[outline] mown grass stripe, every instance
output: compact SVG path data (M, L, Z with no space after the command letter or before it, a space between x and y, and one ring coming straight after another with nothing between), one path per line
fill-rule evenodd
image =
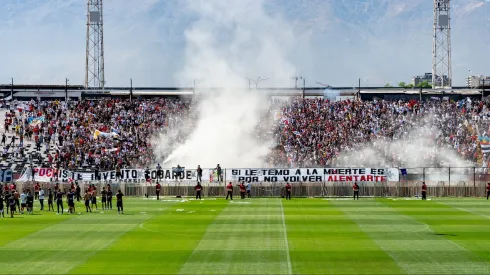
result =
M281 205L277 199L257 199L253 200L230 202L226 208L220 213L209 227L203 237L179 272L179 274L289 274L288 268L286 246L284 241ZM260 214L258 219L248 218L251 213ZM245 242L243 236L252 237ZM220 236L222 240L217 240L215 236Z
M415 210L411 206L421 202L396 202L384 200L374 201L335 202L336 206L359 225L375 242L395 260L405 273L410 274L481 274L488 273L490 265L477 255L456 243L439 235L427 224L416 219L411 215L420 214L429 214L432 210L436 212L440 209L427 209L423 211ZM381 230L377 223L371 221L379 218L379 212L386 216L383 220L385 224L385 231ZM411 237L411 241L402 241L392 234L403 232ZM442 216L448 212L440 211ZM410 212L397 211L403 209Z
M349 218L329 201L312 199L304 200L283 201L286 220L291 258L293 265L293 274L403 274L402 270L388 254L380 249L378 245Z
M194 248L202 237L207 227L221 211L225 204L213 200L197 201L180 200L173 202L165 200L163 204L174 203L171 207L143 223L143 229L140 225L128 232L109 247L101 251L81 265L69 272L72 274L176 274L188 258Z
M288 268L288 274L292 274L292 268L290 256L288 240L287 233L287 228L286 226L284 212L283 207L282 200L280 200L280 208L282 221L283 227L284 240L286 249L287 262Z

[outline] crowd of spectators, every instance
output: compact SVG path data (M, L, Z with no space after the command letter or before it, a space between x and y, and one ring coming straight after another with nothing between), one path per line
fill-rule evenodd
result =
M23 147L22 141L24 137L35 144L38 150L44 151L48 165L58 168L73 169L83 167L93 167L103 170L111 170L116 168L133 167L143 168L154 163L154 156L151 143L151 139L156 132L170 126L174 121L168 117L186 117L188 103L182 100L161 98L157 100L132 101L117 99L88 100L63 102L55 101L33 101L15 104L15 109L9 112L5 120L5 132L14 131L18 141L17 147ZM32 123L32 118L37 118L36 122Z
M267 160L269 166L284 167L330 166L345 165L368 166L362 159L373 159L372 155L362 155L366 148L374 149L377 158L382 159L390 166L403 167L419 162L433 167L444 166L447 159L440 153L442 148L455 153L461 159L485 168L490 164L487 152L480 147L478 136L489 136L490 103L467 100L456 102L447 100L409 101L370 101L350 100L333 102L319 98L309 99L295 98L287 102L272 99L269 111L258 128L259 138L267 139L273 136L274 144ZM16 109L7 114L4 125L6 132L15 132L18 141L1 141L5 143L18 143L16 151L23 149L25 139L34 143L38 150L46 152L45 162L54 167L72 169L83 167L96 167L101 170L129 167L144 168L156 163L152 143L155 134L178 128L183 120L189 120L195 114L192 103L178 99L161 98L149 100L132 100L112 99L72 101L67 103L58 101L33 101L16 104ZM419 153L411 154L412 147L402 144L414 144L424 150ZM186 134L173 137L176 142L183 142ZM394 147L389 145L397 142L403 146ZM31 118L43 118L37 121Z
M447 156L452 152L467 165L476 164L480 167L487 167L489 163L488 154L480 148L478 136L489 136L490 103L470 100L455 101L434 99L421 102L416 100L402 101L369 101L349 100L336 102L320 99L304 99L298 98L281 108L279 123L275 133L280 145L273 153L270 160L275 165L285 164L289 166L326 166L347 165L366 166L384 160L382 164L394 167L437 167L455 165ZM368 154L362 155L367 150ZM457 165L464 164L460 161Z

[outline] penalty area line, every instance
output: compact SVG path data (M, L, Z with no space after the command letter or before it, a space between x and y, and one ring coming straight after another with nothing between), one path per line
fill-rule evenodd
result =
M287 230L285 220L285 216L284 214L282 200L280 200L280 205L282 220L283 229L284 237L286 252L287 259L288 273L290 275L292 275L292 267L291 263L289 247L288 243Z

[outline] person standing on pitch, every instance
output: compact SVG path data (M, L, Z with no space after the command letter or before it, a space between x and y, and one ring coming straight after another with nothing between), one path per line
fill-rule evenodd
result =
M76 196L77 202L79 202L81 198L81 189L77 181L76 183Z
M196 201L199 198L201 201L201 193L202 187L200 183L199 181L195 187L196 195Z
M61 208L61 213L62 215L64 211L63 204L63 195L66 194L60 191L62 190L58 189L58 191L55 195L57 203L57 213L60 213L60 206Z
M251 198L251 183L248 183L246 187L247 197L250 198Z
M116 195L117 202L118 214L124 214L123 211L123 201L122 199L124 195L122 194L121 190L118 190L117 194Z
M113 192L112 192L110 184L107 184L107 203L108 209L111 209L112 211L112 202Z
M203 171L201 167L200 166L199 164L196 171L197 177L197 182L199 182L200 183L202 179L202 173Z
M40 188L39 193L39 194L40 210L44 210L44 192L43 188Z
M8 215L9 213L10 204L9 206L10 199L11 195L12 196L11 192L7 191L6 190L5 195L4 199L7 213Z
M3 194L0 194L0 214L3 218L4 216L4 199Z
M490 193L490 183L487 183L486 192L487 190L487 201L489 199Z
M36 201L39 197L40 184L37 181L34 187L34 199L36 199Z
M19 211L20 209L20 196L19 192L16 191L18 190L14 190L14 194L15 202L17 207L16 207Z
M241 197L241 199L245 199L246 188L244 184L244 182L243 182L239 184L240 193Z
M91 200L91 206L92 210L94 207L92 206L96 205L95 206L96 211L98 207L97 207L96 190L95 185L92 185Z
M354 200L355 200L357 196L357 200L359 200L359 189L360 189L358 184L357 183L356 181L353 186L354 196Z
M427 185L424 183L426 182L423 182L422 187L422 200L426 200L428 198L426 197Z
M68 205L69 209L69 213L71 214L75 213L75 202L74 204L75 198L75 192L73 190L69 190L71 191L67 194Z
M27 197L24 190L23 190L20 196L21 203L20 212L18 213L23 214L24 212L25 207L26 209L27 203Z
M52 211L50 210L52 209L54 213L53 196L54 198L52 190L49 187L48 190L48 211Z
M289 200L287 199L291 200L291 190L292 188L290 184L288 183L287 182L285 187L286 193L286 200Z
M12 194L9 199L9 205L11 214L11 218L15 217L14 216L14 214L16 206L16 201L14 196Z
M84 197L86 209L86 212L92 212L90 206L91 193L87 191L89 190L87 188L85 191Z
M28 214L32 214L33 210L33 207L34 197L29 189L27 192L26 202Z
M160 183L157 182L156 187L156 192L157 200L159 200L160 190L161 192L161 187Z
M101 192L102 209L105 210L103 209L108 209L107 204L107 192L105 188L104 186Z
M226 200L228 200L228 197L230 197L230 200L233 200L233 186L231 182L228 182L230 183L226 186L227 192Z

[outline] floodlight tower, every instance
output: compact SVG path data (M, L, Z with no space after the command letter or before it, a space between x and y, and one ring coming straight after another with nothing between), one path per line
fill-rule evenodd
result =
M448 88L452 87L452 78L451 55L451 37L450 33L451 29L450 24L450 0L434 0L434 11L433 34L433 39L432 84L432 88Z
M103 89L105 84L104 71L103 23L103 11L102 0L87 0L87 19L86 42L86 57L85 80L85 88L90 89Z

